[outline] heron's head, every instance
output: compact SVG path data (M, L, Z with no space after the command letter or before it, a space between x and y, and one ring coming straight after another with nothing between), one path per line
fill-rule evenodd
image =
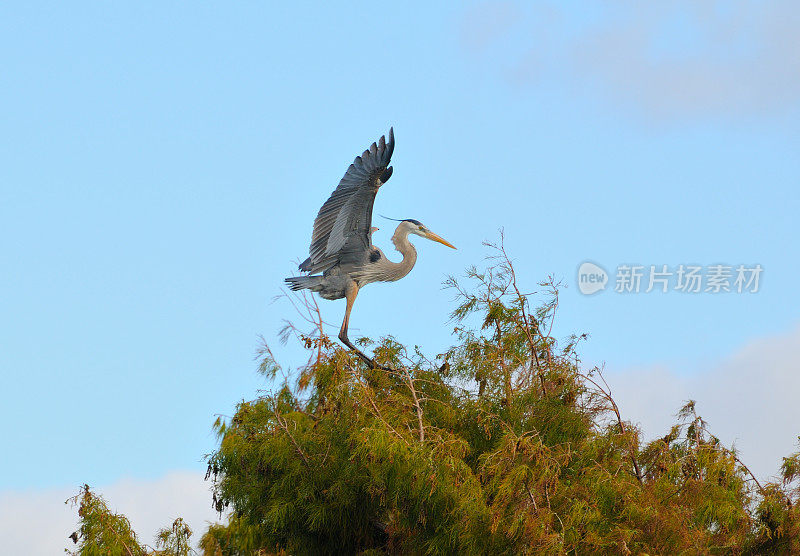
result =
M403 219L401 225L407 227L408 233L418 235L425 238L443 244L456 250L456 247L438 235L434 233L423 224L417 220L411 219Z

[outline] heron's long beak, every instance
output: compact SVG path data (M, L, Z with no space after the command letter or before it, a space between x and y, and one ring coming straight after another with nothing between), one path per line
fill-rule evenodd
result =
M438 235L431 232L427 232L425 236L426 238L436 242L438 242L451 248L456 249L456 247Z

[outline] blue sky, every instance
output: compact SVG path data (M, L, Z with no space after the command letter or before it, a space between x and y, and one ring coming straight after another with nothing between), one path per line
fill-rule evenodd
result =
M272 300L307 250L314 216L355 156L394 125L397 140L393 178L379 194L375 213L418 219L459 247L457 252L418 238L418 267L399 283L372 285L361 293L350 324L354 334L393 335L434 355L450 344L452 294L440 288L443 277L483 261L485 239L495 240L501 227L527 290L549 274L566 281L556 333L589 332L583 360L617 370L666 364L681 374L699 373L754 339L786 333L798 326L800 262L796 247L800 175L800 45L795 32L800 10L782 3L767 12L746 3L639 8L624 3L608 12L600 3L516 4L316 5L257 3L187 5L155 3L119 4L4 3L0 8L0 247L3 258L0 303L0 417L6 424L0 490L53 488L160 476L172 470L203 470L203 456L216 446L210 423L266 385L252 362L260 333L273 343L290 306ZM758 294L578 294L575 269L587 259L613 270L619 264L762 264L764 272ZM389 253L392 223L378 220L375 241ZM304 362L298 350L275 346L282 363L291 368ZM324 303L326 319L339 326L344 303Z

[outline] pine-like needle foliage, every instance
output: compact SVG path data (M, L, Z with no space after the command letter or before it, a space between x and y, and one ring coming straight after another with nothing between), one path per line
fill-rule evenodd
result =
M88 485L84 485L79 493L66 501L73 506L77 506L80 523L79 529L71 534L69 538L77 545L75 551L69 553L75 556L142 556L148 553L146 548L140 544L130 525L129 520L123 515L113 513L108 507L105 500L91 491Z
M66 550L66 552L75 556L188 556L198 553L190 547L192 531L181 518L177 518L169 528L161 529L157 536L155 549L141 542L132 529L129 521L124 515L115 513L109 509L105 500L91 491L88 485L84 485L79 493L65 502L77 507L80 520L79 529L68 536L76 546L74 551Z

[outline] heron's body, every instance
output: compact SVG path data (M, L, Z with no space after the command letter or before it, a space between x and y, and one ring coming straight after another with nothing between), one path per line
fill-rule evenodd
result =
M310 275L286 278L292 290L308 289L327 299L347 298L345 316L339 336L345 344L355 349L346 337L350 312L358 291L367 284L379 281L396 281L407 275L416 264L417 252L407 237L413 233L455 248L414 219L401 220L392 238L393 245L402 254L402 261L395 263L371 242L374 229L371 225L373 203L378 190L392 176L392 169L389 165L394 147L394 134L390 129L388 142L383 136L351 164L338 186L320 210L315 220L309 257L298 268Z
M373 245L362 253L361 260L337 264L324 271L322 275L317 275L294 277L287 279L293 289L309 289L317 293L325 299L333 300L344 298L348 287L354 286L360 289L370 283L380 281L396 281L407 275L414 268L418 254L408 238L409 233L408 228L401 223L392 239L396 248L401 254L403 258L400 262L396 263L388 259L381 249Z

